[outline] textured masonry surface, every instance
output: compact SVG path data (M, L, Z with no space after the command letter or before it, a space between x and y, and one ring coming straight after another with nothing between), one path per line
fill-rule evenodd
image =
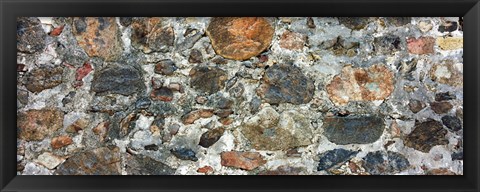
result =
M291 175L463 175L463 18L443 17L428 18L390 17L337 18L333 17L211 18L157 17L147 18L133 17L17 18L17 174L32 175Z

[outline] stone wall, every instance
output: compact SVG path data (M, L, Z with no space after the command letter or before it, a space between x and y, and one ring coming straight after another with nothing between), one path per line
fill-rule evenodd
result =
M18 175L67 175L86 174L117 175L212 174L269 175L294 174L317 175L386 175L463 174L463 43L462 18L414 18L406 17L384 18L373 17L369 18L167 18L17 18L17 145Z

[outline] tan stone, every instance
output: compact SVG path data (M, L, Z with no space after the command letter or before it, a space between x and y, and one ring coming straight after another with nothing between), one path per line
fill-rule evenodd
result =
M437 45L443 50L449 50L462 49L463 47L463 38L461 37L449 37L443 38L445 37L438 37L436 41Z

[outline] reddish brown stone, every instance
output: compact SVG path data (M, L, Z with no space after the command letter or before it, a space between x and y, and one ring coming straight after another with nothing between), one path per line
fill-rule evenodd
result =
M162 18L158 17L149 17L151 18L143 17L138 18L134 18L131 25L132 29L132 34L131 38L132 42L132 46L143 51L145 53L149 53L153 51L157 51L164 52L168 51L173 45L175 39L174 32L173 28L169 26L165 26L162 22Z
M199 109L201 110L191 111L191 112L187 114L182 117L182 122L185 124L192 124L197 120L201 118L208 118L212 116L214 114L212 109Z
M64 25L57 27L52 30L49 34L51 36L59 36L62 32L64 28Z
M285 31L282 35L279 44L281 48L292 50L300 50L303 48L307 38L306 35L301 34L289 31Z
M240 60L245 60L250 58L259 54L269 47L273 37L274 29L267 19L263 18L253 17L216 17L211 20L206 32L212 43L212 45L217 54L229 59Z
M383 65L374 65L366 69L358 68L360 69L354 69L350 64L342 69L342 73L334 77L332 81L328 84L326 88L330 98L336 105L344 105L351 101L366 101L383 100L391 94L394 88L394 76L392 72Z
M87 120L83 119L79 119L73 123L66 128L65 131L68 133L76 133L81 130L82 130L86 127L88 123Z
M221 164L222 166L233 167L242 169L247 170L252 170L266 163L266 159L265 161L260 153L256 152L247 152L233 151L229 151L227 152L222 152L221 155Z
M414 130L405 138L404 142L405 146L427 153L429 152L431 148L437 145L444 145L448 144L448 139L445 137L448 131L444 129L442 123L436 121L432 119L428 119L424 122L416 122L415 125Z
M57 109L45 109L37 110L33 109L25 112L21 112L17 117L17 126L19 130L18 133L18 138L27 140L28 141L39 141L43 140L47 136L51 135L63 126L63 120L64 114L61 110Z
M73 143L73 141L69 136L65 135L61 136L60 136L52 138L51 143L51 147L54 149L58 149L69 145Z
M102 143L105 138L107 134L108 128L109 130L109 124L111 124L107 121L99 123L95 128L92 129L92 130L94 134L100 136L100 140Z
M431 37L422 37L418 38L408 38L407 41L407 46L409 53L416 54L429 54L434 53L435 38Z
M39 68L35 68L26 75L26 81L25 85L27 89L28 90L32 92L40 92L46 89L49 89L57 86L61 84L62 82L63 67L52 67L44 65L45 66L40 66Z
M284 165L280 166L277 169L273 170L268 170L260 172L258 175L299 175L302 170L303 172L303 169L298 167L292 167Z
M197 172L202 173L209 174L207 173L212 173L214 171L212 167L210 166L206 166L202 167L198 169L197 168Z
M84 63L82 67L78 68L76 71L76 80L79 81L80 81L93 70L92 66L90 65L92 64L90 64L86 62L87 63Z
M173 100L173 93L171 89L165 87L161 87L163 88L157 89L152 90L151 94L150 96L152 100L158 100L168 102Z
M75 36L80 47L82 47L85 51L90 57L100 57L108 61L115 61L122 54L123 50L120 37L119 36L119 30L114 17L83 17L79 18L77 17L73 19L73 29L72 31Z

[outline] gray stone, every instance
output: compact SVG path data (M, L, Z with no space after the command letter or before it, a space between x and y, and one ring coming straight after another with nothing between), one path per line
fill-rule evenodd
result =
M225 87L225 83L228 77L226 71L223 70L217 67L208 67L204 65L200 65L202 66L197 66L191 69L190 74L191 79L190 81L190 85L195 89L198 91L205 93L212 94L221 90Z
M139 92L145 89L145 85L143 81L142 72L134 67L126 65L117 65L110 65L103 69L98 72L95 72L91 87L92 90L97 93L111 93L125 95L131 95Z
M462 129L462 123L460 119L458 117L454 116L446 115L441 118L443 124L449 129L453 131L458 131Z
M151 158L146 156L136 155L134 156L128 155L126 159L128 163L126 163L125 171L126 171L128 175L173 175L175 172L175 170L167 165Z
M63 73L63 68L61 67L54 67L47 65L42 65L41 67L35 68L26 75L26 81L25 85L27 89L28 90L32 92L40 92L46 89L49 89L57 86L61 84L63 79L62 75Z
M382 151L374 151L376 152L371 152L366 155L363 159L364 161L363 166L367 172L373 175L388 175L400 172L408 168L410 165L409 161L400 153L394 152L389 151L386 153Z
M329 141L340 145L355 144L363 144L372 143L378 140L382 134L385 127L384 120L377 116L356 116L351 115L344 117L326 117L323 122L324 135L328 138Z
M42 27L39 19L35 17L18 17L17 20L17 50L21 52L30 53L41 51L45 48L46 44L46 38L47 34L44 31Z
M58 167L54 174L59 175L120 175L120 171L121 167L120 162L121 161L120 156L119 147L113 147L109 148L107 147L99 148L83 152L77 153L70 157L62 164Z
M327 170L331 168L344 163L354 156L358 153L358 151L354 151L342 149L343 148L337 148L339 149L330 150L323 153L319 155L319 163L317 167L317 171Z

